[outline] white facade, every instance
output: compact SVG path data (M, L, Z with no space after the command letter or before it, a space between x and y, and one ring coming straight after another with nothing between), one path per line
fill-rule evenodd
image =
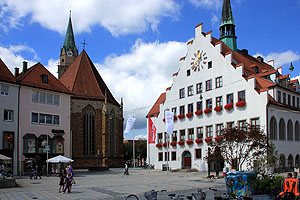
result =
M17 158L18 126L18 100L19 86L16 84L5 82L0 81L0 91L1 89L0 98L0 149L8 154L12 153L12 156L10 156L12 159L12 169L15 176L17 172ZM7 137L12 138L13 142L12 144L8 144Z
M150 151L147 161L154 165L156 169L162 169L163 165L167 163L166 158L167 147L158 148L155 144L162 142L166 142L165 135L164 111L168 110L172 111L176 108L175 116L180 114L180 106L184 106L184 113L185 117L174 121L174 129L177 133L177 144L180 139L180 131L185 129L185 140L184 145L169 146L169 160L168 164L171 169L180 169L185 167L184 157L190 154L191 158L191 167L203 171L207 171L207 162L202 158L206 156L208 147L205 141L211 126L212 128L212 138L217 137L217 126L223 125L224 128L228 123L233 122L235 126L239 126L239 121L245 121L250 124L254 122L253 120L261 126L266 133L268 129L267 117L269 122L271 117L275 116L278 124L281 117L285 119L286 127L289 117L293 121L294 129L296 133L295 126L296 120L300 119L299 106L295 105L295 108L283 109L282 107L274 105L269 105L269 96L276 98L276 86L271 90L262 90L258 91L257 81L255 76L251 77L251 74L247 74L248 78L245 78L246 64L242 62L237 62L233 57L233 52L225 53L225 44L213 38L211 32L204 34L202 23L195 28L195 38L187 44L187 52L186 56L180 59L180 65L178 73L174 74L172 87L167 89L165 102L160 105L158 116L154 116L149 113L153 122L157 129L156 143L149 145ZM287 157L290 153L294 159L300 150L299 141L291 141L274 141L280 154L282 153ZM207 100L212 99L212 112L207 114L203 112L201 115L196 115L197 107L197 102L201 101L202 97L202 112L207 108ZM239 102L238 93L245 90L245 97L246 105L243 107L236 107L236 102ZM203 127L203 142L198 144L196 143L198 127ZM226 95L233 94L233 109L228 110L223 108L227 104L230 103ZM221 105L223 109L219 113L214 110L217 105L217 97L222 97ZM200 52L201 60L195 71L193 70L195 61ZM187 117L186 115L189 111L189 104L193 104L193 116ZM207 80L211 80L212 84L211 90L207 90ZM202 91L197 93L197 83L202 83ZM193 129L193 138L188 138L189 129ZM163 141L158 141L158 134L163 133ZM184 88L184 97L180 99L180 90ZM192 144L188 145L185 141L189 139L193 139ZM299 97L299 93L290 91L296 98ZM161 152L163 160L158 159ZM195 157L198 150L198 158ZM190 85L193 89L189 91ZM274 76L270 77L275 81ZM277 129L279 133L279 124ZM217 77L218 79L218 88L217 85ZM202 151L200 156L199 151ZM269 83L271 81L269 76Z

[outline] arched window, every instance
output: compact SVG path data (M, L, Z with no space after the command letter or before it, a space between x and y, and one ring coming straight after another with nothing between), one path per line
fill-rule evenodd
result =
M293 125L291 120L289 120L287 126L287 140L291 140L292 142L293 138Z
M286 165L285 160L285 156L282 154L280 155L279 164L281 168L285 168Z
M300 136L299 123L300 122L296 121L295 126L295 141L300 141Z
M87 155L94 155L94 142L95 122L95 113L94 109L90 106L87 106L84 110L83 112L84 116L84 122L83 126L84 132L84 154Z
M294 167L293 162L294 160L292 155L290 154L288 158L288 167L289 169L293 169Z
M115 115L113 109L110 113L110 119L109 117L110 127L110 156L113 157L115 156L116 149L115 132Z
M295 158L295 167L298 168L299 168L300 164L300 158L298 153Z
M281 118L279 124L279 140L285 140L286 138L285 126L285 122L284 122L283 118Z
M277 140L277 123L275 117L272 117L270 121L270 139L273 140Z

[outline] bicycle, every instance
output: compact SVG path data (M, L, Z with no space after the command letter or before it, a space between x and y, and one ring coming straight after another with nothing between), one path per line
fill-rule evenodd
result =
M160 192L164 192L168 190L159 190L161 191L150 190L152 191L148 191L144 193L144 197L148 200L158 200L157 197L157 193ZM170 197L170 200L184 200L184 195L178 194L177 196L174 192L174 194L168 194L168 197ZM135 194L131 194L127 196L124 200L139 200L139 199Z

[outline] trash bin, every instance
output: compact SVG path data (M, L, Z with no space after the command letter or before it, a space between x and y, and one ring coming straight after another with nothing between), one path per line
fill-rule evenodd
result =
M254 184L256 179L257 173L256 171L251 171L241 172L237 171L235 172L230 172L226 174L225 180L227 192L231 197L237 198L241 197L252 196L252 195L254 191Z

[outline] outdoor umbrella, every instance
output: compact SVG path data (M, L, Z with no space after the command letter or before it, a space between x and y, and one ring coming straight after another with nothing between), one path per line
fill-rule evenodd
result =
M4 155L0 154L0 160L10 160L13 159Z
M68 163L73 162L73 160L64 156L58 155L60 156L57 156L47 160L47 162L54 163Z

